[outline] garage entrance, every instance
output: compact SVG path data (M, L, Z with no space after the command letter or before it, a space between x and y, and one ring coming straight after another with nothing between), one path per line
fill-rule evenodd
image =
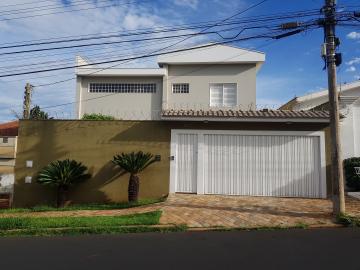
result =
M324 132L276 131L226 131L204 130L172 130L171 148L173 159L171 166L171 181L170 192L230 195L263 196L325 198L326 195Z

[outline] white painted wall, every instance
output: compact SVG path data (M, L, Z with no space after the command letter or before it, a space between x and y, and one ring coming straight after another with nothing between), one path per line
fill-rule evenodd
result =
M355 144L354 151L355 149L354 156L359 157L360 157L360 101L358 100L353 106L353 120L354 126L353 124L354 130L354 138Z
M237 106L228 109L238 108L239 109L247 110L251 107L254 107L256 103L256 64L221 64L197 65L168 65L168 76L166 82L163 83L166 84L166 99L165 97L163 107L167 109L220 109L218 108L210 107L210 84L215 83L237 83ZM189 93L172 93L172 83L189 83L190 88Z
M78 72L76 87L76 114L79 119L86 113L100 113L113 116L118 119L129 120L160 120L161 109L240 109L247 110L254 107L256 103L256 75L257 69L256 64L215 64L201 65L193 64L191 65L165 65L161 71L161 75L147 76L133 74L132 76L124 76L120 74L109 76L101 76L97 75L89 76L83 76ZM157 93L90 93L88 88L90 83L157 83ZM237 103L235 107L210 107L210 83L237 83ZM189 83L190 87L190 93L180 93L176 94L172 93L172 83Z
M162 96L162 84L163 80L162 76L154 77L140 77L134 76L126 77L122 76L106 77L94 76L92 77L88 76L84 77L78 76L77 83L77 100L81 100L76 107L78 118L80 118L86 113L100 113L113 116L117 119L128 120L156 120L160 119L161 104ZM156 93L90 93L88 88L90 83L157 83L157 88Z

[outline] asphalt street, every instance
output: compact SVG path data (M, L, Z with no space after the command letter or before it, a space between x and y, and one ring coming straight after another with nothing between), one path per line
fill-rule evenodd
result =
M262 231L201 232L171 233L154 233L138 234L75 236L69 237L48 237L0 238L0 269L85 269L89 270L102 269L247 269L347 269L360 269L360 229L352 228L341 228L337 229L325 229Z

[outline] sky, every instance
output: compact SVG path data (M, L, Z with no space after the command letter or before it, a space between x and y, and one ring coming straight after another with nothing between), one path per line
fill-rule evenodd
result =
M64 37L106 33L120 31L129 31L221 20L260 2L259 0L100 0L39 0L34 4L35 0L0 0L0 47L10 43ZM257 80L257 101L258 107L276 108L295 96L299 96L326 88L327 78L323 60L320 56L320 47L323 42L323 30L320 28L275 41L261 40L240 41L232 44L239 47L258 50L266 53L266 61L258 73ZM0 78L0 122L10 121L22 112L23 93L26 82L36 86L66 80L66 82L42 87L35 87L32 98L33 104L39 105L52 116L58 118L75 118L74 109L75 93L74 68L66 70ZM142 42L61 50L8 55L1 55L1 52L31 48L0 49L0 75L33 69L75 64L75 55L81 55L93 61L117 59L155 50L171 44L174 40L162 41ZM338 69L338 83L347 83L360 79L360 24L355 27L337 27L337 35L341 41L339 49L343 56L343 63ZM285 1L281 0L269 0L235 18L286 13L301 10L319 10L323 4L324 0ZM205 36L190 38L173 48L180 48L212 42L220 37ZM115 67L156 67L156 59L151 58L124 63ZM339 9L345 11L360 9L359 0L337 0ZM48 11L35 11L35 7L44 7ZM81 8L86 10L68 12L68 11ZM66 103L72 103L64 106L54 106ZM57 13L38 16L38 14ZM75 3L79 6L68 6ZM231 36L232 32L224 34ZM112 37L113 41L119 40Z

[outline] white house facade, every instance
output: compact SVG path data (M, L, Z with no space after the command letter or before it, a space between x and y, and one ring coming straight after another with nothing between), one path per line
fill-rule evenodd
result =
M79 58L78 63L86 66L76 69L77 81L77 115L80 120L86 113L101 113L114 116L117 120L131 120L153 122L170 131L168 137L170 144L169 169L169 192L234 195L298 197L323 198L327 197L325 137L323 129L328 126L329 121L327 112L300 112L263 110L256 112L256 75L266 58L263 53L229 46L218 45L207 48L194 48L185 52L168 54L158 57L159 68L147 69L114 69L88 68L84 59Z

